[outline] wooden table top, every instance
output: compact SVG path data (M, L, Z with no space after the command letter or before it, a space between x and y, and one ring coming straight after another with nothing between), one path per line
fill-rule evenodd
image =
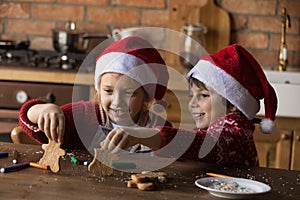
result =
M132 200L139 199L208 199L220 199L211 195L206 191L195 186L194 182L199 178L206 177L206 172L212 172L236 177L249 178L263 182L271 186L271 191L265 194L258 195L250 199L300 199L300 171L296 171L255 167L251 168L238 166L229 166L223 167L205 164L197 162L189 162L177 161L160 170L168 173L169 177L168 182L160 184L157 191L142 191L132 188L127 188L126 181L130 179L130 172L115 171L113 175L108 177L100 177L88 171L86 166L73 164L67 156L60 160L61 166L61 170L56 174L48 170L32 168L28 168L19 171L7 173L0 173L0 193L1 199L29 199L33 200L48 199L62 199L66 200L83 199L128 199ZM19 153L18 163L33 161L37 162L44 153L39 145L20 145L9 143L0 142L0 152L9 152L9 158L0 158L0 167L4 167L12 165L12 159L11 154L15 148ZM79 159L92 159L91 154L77 154Z

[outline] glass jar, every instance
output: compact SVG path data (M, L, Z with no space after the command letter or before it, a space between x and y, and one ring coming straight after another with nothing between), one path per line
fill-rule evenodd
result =
M199 59L201 55L202 55L205 48L205 35L207 32L207 27L201 24L186 24L181 28L181 32L184 34L181 41L180 48L180 61L183 66L187 68L192 68L196 63Z

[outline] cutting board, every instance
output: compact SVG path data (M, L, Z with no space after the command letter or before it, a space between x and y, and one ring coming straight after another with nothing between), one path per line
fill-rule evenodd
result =
M208 30L207 34L205 35L206 41L206 48L207 52L212 53L217 51L229 45L230 43L230 20L229 15L226 11L215 5L215 4L214 0L208 0L208 2L205 6L200 8L200 12L199 21L206 26L207 26Z
M208 31L205 35L205 42L206 40L205 48L208 53L214 53L230 44L230 21L229 14L224 10L216 5L214 0L183 1L174 0L170 2L170 11L169 9L170 17L170 22L168 28L177 31L181 31L182 26L186 24L192 23L201 23L207 27ZM182 67L178 61L178 55L166 55L166 62L174 67L179 71L184 72ZM172 47L176 49L175 45L178 45L177 42L169 38Z
M212 53L217 51L229 45L230 43L230 23L229 14L224 10L216 5L214 0L202 0L197 2L199 4L189 4L184 1L178 2L180 1L171 1L170 8L170 21L169 28L173 30L180 31L182 26L189 23L200 23L204 25L208 28L208 32L205 36L207 52Z
M218 51L222 49L230 44L230 23L229 14L224 10L216 5L214 0L192 0L188 1L176 0L170 0L169 13L170 21L168 27L169 29L177 31L181 31L182 26L190 23L193 24L201 23L207 27L207 32L205 35L205 48L208 53L213 53ZM179 56L171 53L163 54L165 59L168 65L171 66L184 75L189 70L183 67L179 60ZM181 44L178 43L178 37L174 37L170 36L168 44L173 49L179 49Z

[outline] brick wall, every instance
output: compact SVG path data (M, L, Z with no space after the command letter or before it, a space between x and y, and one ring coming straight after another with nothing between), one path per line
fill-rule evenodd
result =
M179 1L177 0L0 0L0 37L3 39L19 39L28 38L31 42L31 48L52 48L52 43L51 30L57 27L61 27L67 20L73 20L77 22L77 27L86 30L90 33L108 33L107 24L112 24L116 26L128 27L133 26L155 26L168 27L169 19L169 9L170 1ZM300 70L300 42L299 31L300 12L298 11L300 7L300 0L217 0L216 3L230 14L231 22L231 43L239 43L246 47L258 60L264 68L271 68L277 66L277 61L280 37L281 19L281 8L286 7L291 19L291 28L287 30L288 59L289 61L288 70ZM186 3L199 4L206 0L187 0Z
M288 70L300 70L300 39L299 35L300 31L299 28L300 14L299 10L300 6L300 0L222 0L218 0L218 4L228 12L230 13L232 26L231 30L232 34L231 38L231 42L236 42L242 44L249 49L265 68L269 68L276 67L278 62L277 60L280 43L281 20L282 8L286 8L291 20L291 28L287 30L286 40L288 49Z

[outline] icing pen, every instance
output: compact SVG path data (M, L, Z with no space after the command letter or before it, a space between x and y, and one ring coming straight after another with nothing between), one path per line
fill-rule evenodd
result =
M134 169L136 168L136 164L132 162L125 162L113 161L112 164L113 167L117 169Z
M27 163L17 164L11 166L5 167L0 169L0 172L3 173L12 172L24 169L29 167L30 165L28 161Z
M90 161L84 161L83 165L84 164L86 166L87 166L92 162Z
M72 163L73 163L77 165L81 164L80 163L80 161L76 159L76 157L72 155L70 156Z
M39 165L40 164L33 162L31 162L29 163L30 167L34 167L35 168L47 170L50 169L49 166L45 166Z
M19 163L18 162L17 158L18 160L18 152L19 151L15 150L13 152L13 158L12 162L15 164Z
M8 157L8 152L0 152L0 158L3 158Z
M215 177L227 178L231 178L233 177L221 174L210 173L206 173L206 175L212 176Z

